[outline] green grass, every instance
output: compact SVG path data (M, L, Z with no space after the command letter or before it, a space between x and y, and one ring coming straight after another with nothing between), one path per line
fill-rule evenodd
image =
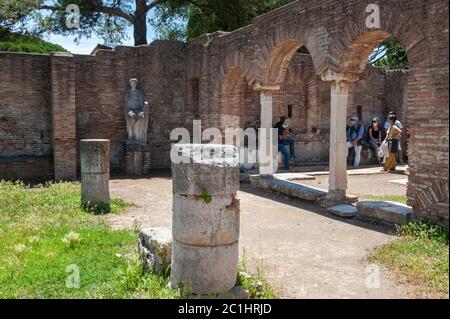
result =
M80 183L52 183L30 187L24 184L0 181L0 298L162 298L185 298L181 291L167 288L170 274L162 275L144 272L137 256L137 234L135 230L112 230L104 222L104 217L82 209L80 198ZM244 275L240 271L237 282L249 290L252 298L270 298L274 296L259 270L257 275ZM131 205L119 199L111 199L111 213L119 214Z
M396 202L404 204L408 203L407 202L407 196L405 195L370 195L366 197L371 200L384 201L389 201Z
M385 265L395 273L399 275L414 286L418 295L429 297L443 297L448 298L449 290L449 250L448 231L430 223L421 221L416 221L403 226L398 227L398 239L375 249L375 251L368 256L369 261L379 263Z
M144 274L136 258L136 250L137 234L132 230L112 231L101 218L83 210L80 201L80 187L78 183L65 183L51 184L30 188L20 183L0 182L0 298L134 298L138 297L153 298L177 298L179 293L166 288L167 278L152 274ZM128 206L123 200L113 199L111 205L112 213L120 213ZM79 289L73 280L79 270ZM66 285L67 279L72 285Z

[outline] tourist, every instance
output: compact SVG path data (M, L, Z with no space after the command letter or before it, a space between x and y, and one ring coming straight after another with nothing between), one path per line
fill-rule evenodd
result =
M348 158L350 148L354 148L355 153L355 157L353 165L355 168L359 167L361 158L361 153L364 134L365 131L364 126L358 123L358 117L352 116L350 119L350 124L347 128L346 132L347 150L347 156Z
M384 166L384 170L389 171L395 171L397 163L396 156L397 151L398 153L399 140L401 137L402 131L396 124L397 119L396 116L391 114L388 119L388 123L389 127L387 134L386 140L388 145L388 149L387 156Z
M381 123L378 117L374 117L371 125L368 129L368 143L369 145L372 149L373 150L379 164L381 164L383 160L380 156L380 152L379 150L383 140L383 132Z
M396 119L395 124L402 132L403 134L404 128L400 120L398 120L396 112L392 111L388 113L388 118L391 116L395 116ZM397 154L396 155L398 160L402 165L403 163L403 159L402 152L401 143L399 143L398 148ZM384 128L387 134L390 124L389 123L389 118L385 123Z
M287 137L291 131L286 122L286 116L281 116L279 122L274 126L278 131L278 147L279 151L283 154L284 158L284 169L290 171L289 160L296 160L295 151L295 142L291 139ZM290 152L287 151L286 146L290 146Z

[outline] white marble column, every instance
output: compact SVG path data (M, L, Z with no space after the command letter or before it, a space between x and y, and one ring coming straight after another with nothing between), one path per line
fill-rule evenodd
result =
M272 132L273 124L273 112L272 95L272 91L266 90L267 91L262 90L260 94L261 114L261 128L259 132L259 173L263 175L272 175L275 173L276 169L275 165L277 152L277 141L273 136Z
M357 81L357 77L353 75L338 74L331 71L326 71L322 76L322 80L331 82L330 131L329 180L329 190L328 199L336 201L344 201L346 196L347 184L347 157L346 134L347 111L349 82Z

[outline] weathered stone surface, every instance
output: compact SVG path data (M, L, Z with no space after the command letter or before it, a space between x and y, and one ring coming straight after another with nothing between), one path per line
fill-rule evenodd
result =
M109 168L109 159L110 141L101 139L92 139L90 140L82 140L80 144L81 170L81 201L84 206L90 207L101 206L105 209L109 209L110 202L109 181L110 177Z
M150 271L160 273L164 273L170 264L171 263L172 249L172 239L171 230L168 228L149 228L141 231L139 235L138 251L141 261L143 264L145 271Z
M176 194L189 195L200 195L205 192L210 195L215 195L230 194L236 192L239 188L239 167L237 151L235 147L227 145L199 144L174 144L172 151L172 158L174 153L179 155L179 163L172 162L173 192ZM210 151L215 152L212 157Z
M103 205L109 205L110 201L109 181L110 179L109 173L99 174L89 174L83 173L81 176L81 200L83 204L88 206Z
M171 273L171 288L177 288L181 283L185 290L195 294L201 295L218 294L228 292L235 286L237 275L237 263L239 251L238 241L230 245L214 246L194 246L186 245L174 240L173 243L173 249Z
M227 245L236 242L239 238L239 201L233 193L229 195L217 195L212 197L208 204L204 198L191 196L174 195L173 206L173 235L176 240L183 243L198 246L206 246Z
M291 196L301 199L314 202L322 198L327 195L326 191L316 188L296 183L286 180L277 178L273 176L253 175L249 177L251 185L259 189L276 191L277 192Z
M410 221L412 212L412 208L401 204L392 202L376 201L362 201L357 203L358 215L357 213L358 218L380 221L385 223L392 224L400 225L408 223Z
M348 205L342 204L343 205L338 205L328 208L328 210L329 212L339 216L341 217L350 218L354 217L357 213L358 211L356 207L352 205Z
M109 173L109 161L110 141L105 139L88 139L86 140L81 140L80 145L81 171L81 173L91 173L98 174Z

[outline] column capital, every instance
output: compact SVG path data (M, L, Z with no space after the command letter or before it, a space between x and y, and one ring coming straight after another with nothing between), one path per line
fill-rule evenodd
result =
M259 81L255 81L254 85L253 83L253 88L255 91L259 91L265 95L269 95L270 96L272 95L274 91L278 91L281 89L280 85L262 85Z
M331 69L328 69L322 73L321 76L321 80L327 82L347 83L352 82L358 81L358 77L356 74L352 73L338 73Z

